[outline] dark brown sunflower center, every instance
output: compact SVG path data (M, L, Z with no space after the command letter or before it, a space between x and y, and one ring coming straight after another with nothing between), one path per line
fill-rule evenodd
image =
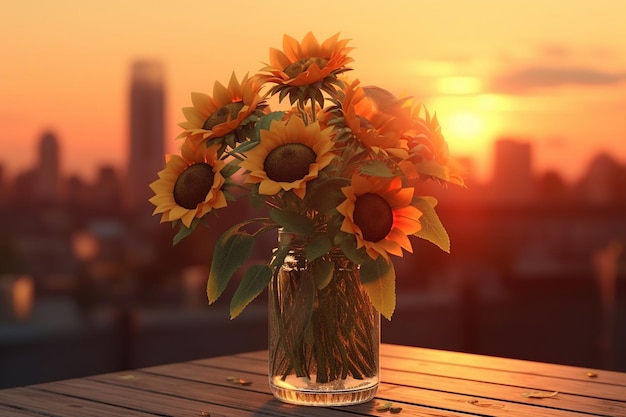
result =
M294 78L301 73L307 70L313 63L317 64L320 69L324 68L328 64L328 59L319 57L311 57L309 58L305 58L298 61L292 63L286 67L283 71L290 78Z
M353 214L354 223L362 230L363 239L373 242L377 242L385 238L392 229L393 221L393 211L386 199L375 193L366 193L357 197Z
M297 143L291 143L279 146L271 151L267 156L264 162L264 169L268 177L274 181L279 182L293 182L301 179L309 173L309 166L316 161L317 155L311 148L303 144Z
M189 209L195 209L198 204L204 201L212 186L214 181L214 175L212 166L206 163L197 163L190 166L182 172L175 183L173 193L175 202L180 206Z
M234 120L244 106L244 102L238 101L240 102L232 102L225 105L221 107L208 117L204 123L202 128L206 130L212 130L216 126L222 123L227 122L229 118Z

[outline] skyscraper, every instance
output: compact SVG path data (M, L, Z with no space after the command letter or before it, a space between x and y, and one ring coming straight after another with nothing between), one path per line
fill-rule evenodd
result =
M35 169L35 191L37 199L45 201L54 201L59 199L60 176L59 167L59 145L56 136L51 132L45 132L42 136L39 145L38 160Z
M530 143L509 138L501 138L495 144L495 154L493 184L494 197L498 202L505 203L528 203L532 197L533 185L532 158L532 151Z
M153 195L148 185L157 179L157 173L165 166L164 155L164 82L163 69L161 63L152 61L138 61L133 64L130 92L130 149L127 173L128 178L127 201L129 208L137 210L150 209L147 200Z

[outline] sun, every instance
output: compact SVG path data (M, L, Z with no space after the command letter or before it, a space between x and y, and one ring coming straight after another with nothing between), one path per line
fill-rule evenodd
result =
M486 131L485 121L479 113L467 110L460 111L454 112L447 117L441 117L441 122L445 129L444 133L446 138L462 145L464 144L458 142L472 142L475 146L477 142L483 142Z

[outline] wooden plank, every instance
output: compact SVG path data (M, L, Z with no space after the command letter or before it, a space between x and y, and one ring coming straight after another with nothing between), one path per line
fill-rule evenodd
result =
M251 417L257 415L254 411L238 409L233 406L225 406L197 400L192 400L158 393L151 391L144 391L120 385L94 380L81 379L75 380L59 381L39 386L38 388L45 391L84 399L90 401L95 401L143 411L161 416L196 416L209 415L213 417Z
M206 412L212 417L219 417L223 416L234 417L244 416L249 417L261 415L262 410L266 409L273 415L280 415L262 403L255 410L243 410L232 406L225 407L214 404L196 401L191 401L176 397L139 390L94 380L81 380L79 381L65 381L53 383L46 387L58 393L69 393L83 397L108 398L115 398L119 405L134 407L143 407L145 411L157 413L159 416L166 415L176 416L181 415L200 416L202 412ZM319 416L330 415L334 416L367 415L380 415L379 411L375 414L375 408L383 402L374 402L362 407L367 409L367 414L360 412L353 413L350 409L356 407L343 407L334 411L327 411L323 408L298 407L303 409L305 415ZM467 415L453 412L439 411L423 407L404 404L395 404L402 407L403 415L429 417L462 417ZM288 415L303 415L301 413L291 410ZM233 403L233 397L229 397L229 403ZM291 409L295 406L286 406Z
M472 405L463 411L471 410L476 413L477 404L499 404L492 407L496 409L503 408L506 403L517 403L529 405L533 410L527 410L521 405L508 406L505 408L519 411L524 415L537 415L538 411L536 406L549 407L550 399L527 399L521 395L524 391L518 388L506 387L485 383L479 383L472 381L462 381L460 386L456 380L448 378L429 375L421 375L417 381L415 375L407 372L390 371L400 375L388 375L392 378L384 378L387 383L380 385L389 389L395 384L413 387L423 393L422 398L435 399L426 403L420 401L419 405L437 406L441 398L450 398L450 394L461 394L455 397L457 402ZM220 368L192 363L158 367L154 371L160 374L186 379L200 381L211 381L218 384L227 384L227 378L235 372L235 376L250 380L257 379L261 372L251 373L247 368L235 369L239 362L234 358L223 358ZM568 415L567 410L572 411L596 413L608 416L620 415L620 404L594 399L586 402L574 396L569 396L567 401L563 401L562 395L556 401L557 405L544 416L559 415ZM398 398L383 398L382 389L377 397L378 401L398 401ZM262 385L259 389L265 392L270 392L267 382L260 380ZM261 362L256 361L257 366L265 365ZM626 404L621 410L626 411ZM429 391L435 391L430 394L425 394ZM383 375L388 376L387 372Z
M50 414L46 414L40 413L34 414L33 410L22 410L22 409L0 404L0 416L21 417L33 417L33 415L42 416L42 417L46 416L50 416Z
M451 392L467 396L480 402L500 401L525 404L531 406L541 407L542 411L550 409L558 415L566 410L572 412L583 412L595 415L612 416L626 415L626 402L574 395L560 392L554 398L528 398L523 395L534 391L525 388L466 380L425 374L419 375L410 372L391 370L384 370L383 375L386 382L404 387L410 387L440 392Z
M267 389L263 389L267 384L267 378L262 376L253 374L240 376L251 381L252 385L228 384L223 384L224 378L217 378L206 375L205 381L215 380L220 383L214 384L183 379L143 372L132 372L133 378L129 378L125 375L110 374L86 378L92 380L130 387L140 390L222 406L274 415L292 415L309 417L319 415L313 407L298 407L282 403L274 399ZM321 415L332 416L346 415L337 411L326 411ZM170 366L173 368L177 368L180 364Z
M267 350L264 350L260 351L256 351L240 353L233 355L232 356L249 359L263 361L266 363L268 362L268 357L269 355Z
M10 404L34 415L40 415L54 417L63 417L80 415L82 417L142 417L155 416L140 411L127 409L120 407L79 399L57 394L40 391L32 387L20 387L0 391L0 403L5 404Z
M396 384L406 384L407 380L401 372L410 371L410 379L420 381L420 387L427 387L438 390L453 383L458 385L459 389L467 389L463 393L469 395L482 395L486 392L495 392L494 389L502 387L503 391L512 393L537 391L550 392L558 391L562 394L577 395L581 397L580 401L585 402L593 401L589 397L621 402L626 401L626 391L619 386L609 385L605 386L589 385L590 381L578 381L562 380L558 378L510 373L506 371L497 370L468 368L456 365L397 359L388 366L382 369L381 376L385 382ZM194 361L193 364L208 366L216 366L259 373L266 372L266 364L262 361L246 356L243 360L238 356L222 358L218 361L208 360ZM530 403L531 399L519 398L515 395L511 397L511 401L525 401ZM576 384L575 389L567 390L572 384ZM432 386L428 386L428 382L432 382ZM402 375L401 379L394 378Z
M256 370L247 370L245 366L237 369L222 367L213 367L189 363L178 363L180 364L164 365L144 370L155 375L174 377L179 379L216 385L227 387L236 387L243 391L250 391L259 392L271 395L267 373L254 372ZM246 385L239 384L231 381L231 378L238 378L246 381Z
M410 359L422 361L445 363L481 368L547 376L558 376L565 379L571 379L618 385L626 387L626 373L590 368L586 368L508 358L495 357L491 356L450 351L446 351L424 348L397 345L381 344L381 361L389 357ZM587 375L588 371L596 375L592 379Z
M482 412L486 416L496 416L501 415L503 409L521 416L541 416L550 417L554 416L573 417L580 417L579 413L541 407L536 407L531 404L523 404L515 401L511 402L485 399L464 395L457 395L453 392L435 391L421 387L409 388L383 383L376 398L376 402L381 403L392 401L402 406L410 404L421 407L425 407L450 412L468 412L473 413ZM217 383L226 383L228 376L233 375L233 369L226 369L191 363L168 366L161 366L153 370L160 374L185 379L190 379L200 381L213 381ZM269 393L269 388L264 374L247 372L244 368L236 371L235 375L250 381L254 381L252 385L261 384L257 389ZM399 392L405 393L404 397L397 396ZM224 358L223 362L232 360L230 358ZM233 358L234 363L238 363L237 358ZM494 386L490 386L492 393ZM398 391L399 387L403 391Z
M532 406L551 407L556 409L600 414L609 416L620 415L626 415L626 402L615 400L609 400L559 392L558 399L548 399L526 398L522 394L538 391L532 388L499 384L493 381L489 382L483 382L468 378L457 378L456 374L440 376L435 370L429 373L417 373L413 371L400 371L392 369L384 369L380 372L384 382L392 384L407 386L441 392L451 392L467 396L471 398L494 401L496 400L527 404ZM221 367L228 368L230 373L234 369L261 374L265 371L266 364L262 361L246 356L243 362L240 357L224 357L217 363ZM194 361L191 365L210 366L206 363L215 363L214 361ZM201 375L202 373L194 369L189 369L186 374L193 378L193 374ZM455 365L430 364L431 368L437 365L446 367ZM415 369L410 367L405 369Z
M382 402L375 400L368 403L345 407L328 408L312 407L300 407L282 403L274 399L270 391L266 375L241 371L235 372L236 376L250 382L250 385L235 385L228 381L228 377L233 375L233 370L196 365L191 363L167 365L150 368L159 371L161 375L153 375L157 379L149 384L141 383L141 389L149 389L154 382L159 389L163 389L170 395L188 395L196 390L194 386L200 386L202 391L200 395L204 401L208 395L216 401L225 401L232 404L232 398L237 398L238 406L257 412L266 412L271 415L318 416L336 416L365 415L380 416L381 412L375 410ZM457 413L452 410L442 410L417 404L403 403L395 405L401 406L403 415L412 416L453 417L466 415ZM162 377L179 379L175 386L165 388L160 379ZM106 380L113 384L128 383L133 379L116 379L114 375L107 375ZM96 380L102 380L103 376L98 376Z
M507 370L500 370L470 367L463 365L429 362L412 359L396 358L392 360L386 360L384 369L404 371L408 370L418 375L424 374L444 376L450 378L518 387L534 391L541 391L558 392L618 401L626 400L626 388L618 385L597 383L593 381L584 381L561 378L557 376L548 376L511 372Z
M398 403L408 402L445 410L468 413L475 415L495 417L509 415L520 417L580 417L584 415L578 412L542 407L537 407L526 404L504 401L496 399L482 398L446 392L434 391L426 389L385 384L382 384L377 397L380 401L391 400Z
M582 368L570 366L496 357L458 352L388 344L381 344L381 366L391 359L400 358L415 360L419 362L429 362L453 364L483 369L487 369L534 375L538 376L557 377L564 379L570 379L601 384L609 384L626 387L626 373L588 368ZM261 361L267 361L268 351L253 351L232 356ZM220 356L199 361L201 363L221 362ZM587 375L588 371L594 374L592 378Z
M248 369L251 371L267 376L268 372L268 365L267 358L264 360L259 360L245 356L234 355L223 357L197 360L189 362L190 363L202 366L220 367L226 369L233 369L237 370L244 369L244 370ZM149 370L158 369L158 366L153 368L146 368Z
M224 416L242 417L266 415L325 416L383 415L375 407L388 400L401 407L403 416L454 417L511 415L533 417L626 416L626 373L597 370L456 352L383 344L381 348L382 383L375 400L365 404L333 408L300 407L282 403L272 398L267 379L267 351L259 351L142 369L24 387L0 390L0 415L64 417L78 415L90 417L127 416L199 416L204 410L213 417ZM536 391L560 391L556 397L541 399L525 398L522 393ZM251 381L250 385L234 384L228 377L236 377ZM586 371L596 372L598 377L588 378Z

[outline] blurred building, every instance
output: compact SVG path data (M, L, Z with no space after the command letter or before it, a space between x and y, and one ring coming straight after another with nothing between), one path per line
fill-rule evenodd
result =
M165 166L164 157L165 148L164 143L164 82L163 67L159 62L147 61L140 61L133 64L130 92L130 137L129 143L130 149L127 170L128 185L127 194L127 202L130 209L148 210L147 200L153 195L148 185L157 179L157 173Z
M492 187L493 199L499 203L508 204L523 204L529 202L533 193L534 182L532 168L532 162L531 147L530 143L509 138L503 138L496 141L494 151L494 165Z
M600 153L593 158L578 185L578 193L581 199L586 203L597 206L616 204L623 204L626 200L626 168L619 163L614 157L605 153Z
M41 201L58 201L60 198L60 167L59 144L56 136L52 132L48 131L43 134L40 141L38 151L38 160L35 169L35 188L36 198Z
M9 202L9 201L8 184L7 186L4 164L3 166L0 162L0 207L7 206Z

